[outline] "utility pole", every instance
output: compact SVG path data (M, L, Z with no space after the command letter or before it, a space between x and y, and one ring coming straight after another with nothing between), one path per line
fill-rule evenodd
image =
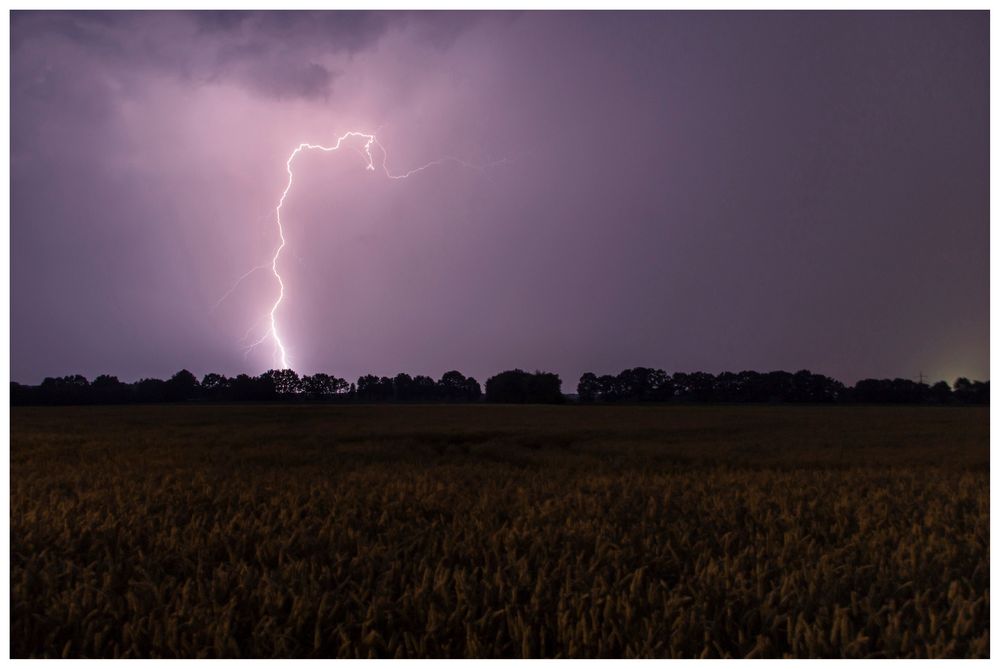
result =
M922 371L920 371L918 377L918 382L921 386L922 385L924 384L924 379L925 377Z

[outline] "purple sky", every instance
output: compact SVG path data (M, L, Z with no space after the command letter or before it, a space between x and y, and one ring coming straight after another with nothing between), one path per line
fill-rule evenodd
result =
M296 181L282 214L288 243L279 265L288 288L278 321L293 367L300 372L326 371L352 379L365 372L439 375L453 367L480 379L511 367L556 371L570 391L583 371L613 373L637 364L678 371L811 370L851 382L863 377L988 378L988 13L729 13L725 12L593 13L12 13L12 44L12 377L25 383L70 373L165 377L178 370L258 373L277 364L270 340L245 355L239 339L262 337L278 287L269 270L256 271L214 308L239 275L269 260L279 239L272 211L286 183L285 160L299 142L330 143L347 130L376 132L396 172L448 155L486 167L479 170L447 163L398 182L365 170L359 141L333 154L303 154L294 162Z

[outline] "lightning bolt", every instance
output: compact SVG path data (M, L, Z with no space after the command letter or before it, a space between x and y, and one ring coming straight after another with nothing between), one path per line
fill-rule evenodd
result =
M210 311L216 310L228 297L234 293L244 280L259 270L267 269L267 264L263 264L254 267L240 276L226 292L215 302Z
M281 216L282 209L294 183L293 161L301 152L314 150L325 152L334 152L341 148L345 141L353 139L363 140L363 145L360 151L364 161L366 171L376 171L376 161L372 151L374 146L381 154L381 159L378 163L378 167L389 179L396 180L404 179L433 167L448 163L452 163L477 170L506 162L502 159L484 166L477 165L449 156L428 162L404 173L394 174L388 169L388 152L372 132L349 131L338 137L335 143L329 146L301 142L290 154L286 162L287 182L275 209L275 216L280 242L276 248L270 262L271 272L279 287L279 293L268 314L270 325L269 329L265 334L246 349L246 353L270 338L274 344L280 360L280 369L289 369L290 365L286 347L279 333L278 318L278 311L285 297L285 284L278 267L280 257L287 244L284 227ZM239 278L236 283L219 301L223 300L248 276L261 267L260 266L251 270Z

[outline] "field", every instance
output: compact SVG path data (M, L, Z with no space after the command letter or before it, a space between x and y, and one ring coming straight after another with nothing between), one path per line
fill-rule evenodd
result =
M18 657L981 657L989 655L989 429L987 408L612 406L239 406L14 408L11 419L11 653Z

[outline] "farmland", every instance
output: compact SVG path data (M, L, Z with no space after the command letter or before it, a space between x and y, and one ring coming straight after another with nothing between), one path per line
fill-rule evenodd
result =
M16 657L983 657L989 655L989 409L977 407L619 406L331 406L245 405L14 408L11 419L11 653Z

